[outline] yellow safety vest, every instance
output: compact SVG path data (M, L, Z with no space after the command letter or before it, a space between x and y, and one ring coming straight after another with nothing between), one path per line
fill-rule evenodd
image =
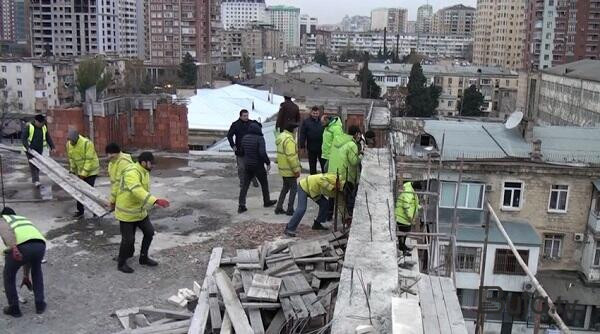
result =
M30 145L33 139L34 134L35 130L35 126L31 123L27 123L28 133L28 144ZM44 148L48 146L47 141L47 126L43 124L42 128L43 138L43 146ZM23 147L23 151L27 151L25 147Z
M124 170L132 164L133 162L131 155L121 152L117 158L117 159L110 161L108 167L108 172L110 179L111 185L111 189L110 202L115 203L119 188L120 180Z
M398 224L407 225L411 226L414 222L414 219L418 212L421 207L419 203L419 199L417 194L415 194L414 189L411 182L405 182L403 185L403 191L397 198L395 208L395 219Z
M292 133L286 130L285 130L276 138L277 152L277 163L279 172L282 177L291 177L295 176L295 173L300 173L301 169L296 144L296 142Z
M316 201L322 196L325 196L331 199L335 194L336 174L327 174L317 174L308 176L300 180L299 184L302 189L307 193L310 198ZM342 189L344 181L340 179L340 189Z
M98 175L99 171L99 161L93 143L87 138L80 135L76 144L72 145L70 141L67 141L66 150L69 159L70 169L72 172L79 176L85 177Z
M25 217L14 215L2 215L3 219L7 222L13 231L15 235L16 239L16 244L19 245L30 240L40 240L45 241L43 234Z
M157 199L149 193L150 176L148 171L138 163L135 163L126 168L122 173L119 187L119 191L116 198L115 209L115 216L119 221L128 222L136 222L145 219L148 215L148 210L153 206Z

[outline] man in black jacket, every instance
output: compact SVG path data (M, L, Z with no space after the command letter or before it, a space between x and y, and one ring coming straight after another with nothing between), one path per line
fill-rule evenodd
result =
M276 130L279 132L283 132L287 127L289 123L300 124L300 114L299 107L292 100L292 96L291 92L285 92L284 95L284 102L280 104L280 107L276 121Z
M238 176L240 183L240 187L242 187L244 179L244 169L245 171L243 160L242 153L240 149L241 143L243 138L248 132L249 125L253 123L261 125L259 123L253 120L249 120L249 113L247 109L242 109L239 114L239 119L232 123L228 132L227 136L230 146L234 150L236 157ZM258 183L255 177L252 181L254 187L258 187ZM235 141L233 140L235 135Z
M241 141L237 149L242 151L245 169L244 172L244 181L240 190L238 213L242 213L247 211L246 204L246 198L251 179L256 177L260 183L262 190L264 207L270 207L276 204L276 200L271 200L269 190L267 176L267 170L270 170L270 160L266 151L266 146L261 127L256 123L251 123L248 128L248 132Z
M45 116L38 114L31 123L26 123L22 131L22 141L28 160L32 159L34 157L27 152L31 149L42 155L44 148L54 151L55 147L47 128ZM29 164L33 182L37 188L41 185L39 181L39 169L31 163Z
M317 106L313 106L311 110L310 117L304 120L301 126L299 137L299 145L301 149L307 148L308 153L310 174L312 175L317 174L317 160L319 160L322 174L326 172L324 167L326 160L321 158L321 149L322 145L324 128L320 120L320 111Z

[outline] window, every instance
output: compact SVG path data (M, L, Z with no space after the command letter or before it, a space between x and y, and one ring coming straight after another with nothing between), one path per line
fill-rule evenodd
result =
M481 210L483 209L484 189L484 184L476 183L461 183L457 201L457 207L463 209L472 209ZM450 208L454 208L454 201L457 183L455 182L442 182L441 196L440 207Z
M458 246L457 249L456 267L456 271L463 272L468 272L479 273L480 269L481 252L481 248L475 247L466 247Z
M20 99L21 97L22 99L23 95L22 91L17 91L17 95Z
M595 243L595 250L594 255L593 266L600 266L600 240L596 240Z
M548 208L548 212L567 212L568 195L569 191L568 185L552 185L549 201Z
M544 242L543 257L550 259L556 259L560 258L561 252L561 247L563 238L563 234L544 234Z
M17 73L21 73L21 66L16 65L18 66L16 66L16 71Z
M493 272L495 274L520 275L526 275L525 273L519 264L516 258L510 249L497 249L495 256ZM528 264L528 260L529 250L518 250L519 254L526 264Z
M22 85L22 80L23 79L17 78L17 85Z
M1 67L2 73L6 73L7 71L7 67L5 66L3 66Z
M453 102L450 100L448 102L448 107L452 107Z
M522 182L504 182L503 197L502 208L511 210L512 209L521 209L522 205L523 188L524 186Z

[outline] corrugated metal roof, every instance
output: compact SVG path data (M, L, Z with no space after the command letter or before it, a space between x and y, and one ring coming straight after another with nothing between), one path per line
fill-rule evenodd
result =
M502 225L513 243L516 245L538 247L542 244L541 239L532 226L526 222L502 221ZM457 228L457 242L483 243L485 236L485 229L479 224L471 226L462 225ZM490 221L490 225L488 239L488 243L493 244L508 244L494 223ZM449 225L444 224L440 226L440 230L446 233L449 233L450 229Z
M566 64L556 66L543 70L543 74L544 73L578 79L588 80L597 82L600 81L600 60L585 59L574 62Z

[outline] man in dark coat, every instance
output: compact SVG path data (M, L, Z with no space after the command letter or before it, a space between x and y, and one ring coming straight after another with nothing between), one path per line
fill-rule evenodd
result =
M278 114L276 122L276 128L278 132L283 132L284 129L286 129L288 124L291 123L300 124L300 113L299 108L292 100L291 93L285 93L284 102L280 104L280 108Z
M248 128L248 132L241 141L241 145L237 148L241 151L244 161L244 181L240 190L238 213L242 213L247 211L246 204L246 198L251 179L256 177L260 183L262 190L264 207L271 207L276 204L276 200L271 200L269 190L267 176L267 170L270 170L271 163L266 151L266 146L261 127L256 123L251 123Z
M324 128L320 120L320 109L315 105L311 110L310 117L304 120L300 129L298 142L301 149L306 148L308 153L310 174L312 175L317 174L317 160L319 161L322 173L326 172L325 168L324 168L326 160L321 157L321 150L323 139Z
M239 114L239 119L232 123L228 132L227 136L230 146L234 150L236 157L238 177L240 182L240 186L241 188L244 180L244 171L245 171L242 154L240 148L243 137L248 133L248 129L251 123L259 124L257 121L249 119L249 113L247 109L242 109ZM254 187L258 187L258 183L255 177L252 181Z

